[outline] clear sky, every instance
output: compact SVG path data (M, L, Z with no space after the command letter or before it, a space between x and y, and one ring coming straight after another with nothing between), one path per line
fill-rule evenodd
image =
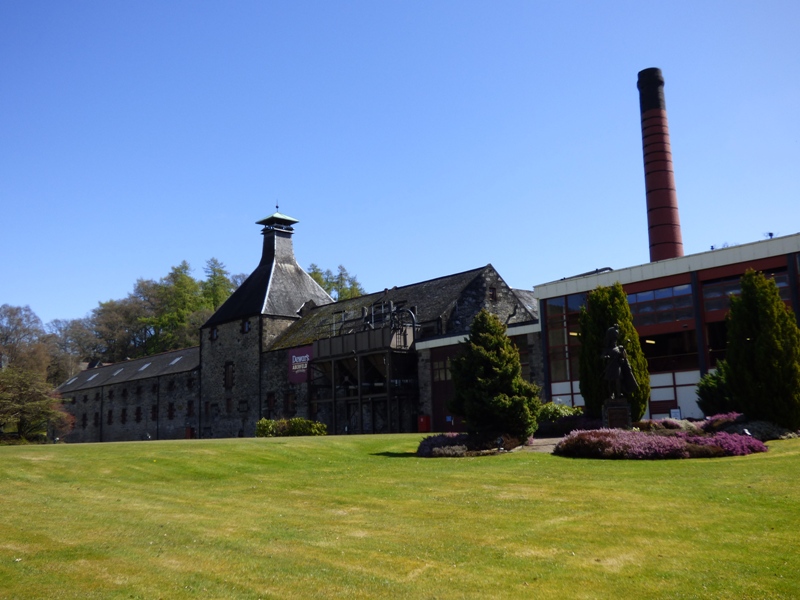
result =
M138 278L159 278L186 259L200 278L205 260L215 256L233 273L252 272L262 252L259 220L279 209L299 220L293 242L299 263L333 269L343 263L370 292L493 264L511 287L524 288L601 267L619 268L649 262L637 81L638 70L657 66L663 71L685 253L800 232L800 33L800 1L555 1L181 1L1 0L0 7L0 304L28 305L44 320L83 317L100 301L125 297Z

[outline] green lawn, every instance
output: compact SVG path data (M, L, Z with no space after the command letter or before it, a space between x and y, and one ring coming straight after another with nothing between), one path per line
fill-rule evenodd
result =
M800 440L771 442L768 452L739 458L652 462L575 460L527 452L491 457L452 459L419 459L413 456L419 435L394 435L0 447L0 598L283 598L787 598L800 598Z

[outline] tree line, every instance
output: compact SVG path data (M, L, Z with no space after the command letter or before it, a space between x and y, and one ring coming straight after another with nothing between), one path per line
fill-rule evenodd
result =
M55 387L78 373L84 363L95 361L109 363L146 356L199 344L199 329L247 277L246 273L231 275L223 263L211 257L203 268L204 278L195 278L188 262L184 261L170 269L169 273L160 279L138 279L127 297L100 302L86 317L73 319L55 319L45 325L29 306L20 307L3 304L0 309L0 367L9 366L39 375ZM336 271L324 270L312 263L307 271L334 299L341 300L358 296L365 292L355 277L340 265Z

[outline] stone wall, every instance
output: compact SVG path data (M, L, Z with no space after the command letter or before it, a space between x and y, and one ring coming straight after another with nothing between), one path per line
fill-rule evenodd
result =
M260 385L259 376L260 350L259 329L259 317L239 320L201 330L201 382L202 404L200 418L200 437L207 438L254 436L256 422L260 413L259 396Z
M71 442L129 441L155 439L182 439L188 437L196 437L198 429L199 397L199 368L191 371L155 377L138 379L121 383L80 390L64 398L65 407L75 418L74 430L64 438Z

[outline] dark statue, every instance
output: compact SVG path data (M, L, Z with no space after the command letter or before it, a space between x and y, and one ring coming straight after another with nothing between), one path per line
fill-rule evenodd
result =
M638 389L638 384L634 376L624 347L618 343L619 333L619 324L615 324L607 330L605 337L603 358L607 360L605 371L605 378L609 383L611 387L610 397L614 399L620 399L624 394L628 394Z

